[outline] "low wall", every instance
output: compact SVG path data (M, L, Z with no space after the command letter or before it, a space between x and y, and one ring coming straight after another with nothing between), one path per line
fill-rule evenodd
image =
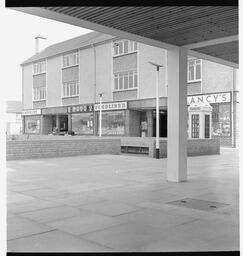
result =
M58 157L75 156L82 155L105 154L120 154L121 150L121 142L119 138L116 139L112 138L91 138L87 139L83 138L64 137L62 138L58 136L56 140L53 135L48 139L34 140L17 140L7 141L6 146L6 160L15 160L26 159L39 158Z
M187 142L187 155L190 156L210 155L216 154L220 154L220 141L217 137L212 139L188 139ZM160 158L164 158L167 157L167 139L164 139L159 141L160 151ZM156 143L154 139L152 147L150 144L149 151L149 156L151 157L155 157L155 147Z

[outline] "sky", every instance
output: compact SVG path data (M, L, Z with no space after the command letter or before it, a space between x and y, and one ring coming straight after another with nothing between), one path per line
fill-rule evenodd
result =
M82 35L93 31L90 30L56 21L31 15L8 9L2 6L0 9L0 13L1 35L0 33L1 54L2 60L1 65L5 65L1 69L1 76L5 79L1 80L4 81L4 90L2 90L1 97L5 100L21 100L22 74L20 64L25 60L35 54L35 37L40 34L48 39L46 40L40 40L40 51L50 45Z

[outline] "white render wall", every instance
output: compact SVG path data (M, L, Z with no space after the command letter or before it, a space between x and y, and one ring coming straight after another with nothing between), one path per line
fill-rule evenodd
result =
M150 98L154 98L155 96L156 82L156 67L151 65L149 61L159 64L161 64L165 67L160 68L159 75L159 97L166 97L166 88L165 84L166 76L166 50L164 50L160 48L150 46L143 44L138 44L139 46L139 54L138 58L139 58L138 64L139 80L139 99Z
M22 91L23 98L22 99L23 105L23 109L32 109L33 104L32 103L32 64L28 64L28 65L23 66L22 71Z
M62 105L61 90L61 84L62 86L61 79L61 74L62 60L61 56L54 56L56 57L49 58L46 63L46 107L51 107L60 106Z

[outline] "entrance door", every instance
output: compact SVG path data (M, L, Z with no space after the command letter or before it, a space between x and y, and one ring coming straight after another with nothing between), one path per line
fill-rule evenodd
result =
M60 116L59 119L60 128L60 132L64 131L68 131L68 116L66 115L62 115L64 116Z
M159 119L160 124L159 127L160 125L159 137L167 137L167 111L165 110L161 111L160 110ZM156 119L155 114L156 114L154 110L153 115L153 137L156 137Z

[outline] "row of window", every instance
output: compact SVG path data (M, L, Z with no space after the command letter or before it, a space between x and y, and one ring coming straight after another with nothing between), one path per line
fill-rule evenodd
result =
M79 54L78 52L74 52L74 53L63 55L63 68L77 65L79 64Z
M34 101L45 100L46 98L46 87L41 87L37 88L34 88L33 91L33 99Z
M200 81L201 79L201 60L199 59L192 59L188 61L188 82L193 82ZM63 67L67 67L71 66L78 65L79 60L78 53L74 53L67 55L63 56ZM34 67L34 75L39 74L46 72L46 66L45 61L43 61L41 62L35 63L33 67ZM117 77L117 76L115 73L115 81ZM118 87L115 86L115 91ZM132 42L135 43L137 42Z
M126 71L128 72L124 72L116 73L114 75L114 90L124 90L136 88L138 87L137 71Z
M33 73L34 75L44 73L46 72L46 63L45 61L41 61L41 62L34 63L33 66Z
M193 82L200 81L201 79L201 59L191 59L189 60L188 61L188 82Z
M73 81L69 82L63 83L63 88L62 88L63 93L63 97L69 97L78 96L79 94L79 82L77 81Z
M113 43L113 55L116 56L122 55L128 53L134 52L137 51L137 42L133 41L125 40L121 40L123 41L117 41Z

